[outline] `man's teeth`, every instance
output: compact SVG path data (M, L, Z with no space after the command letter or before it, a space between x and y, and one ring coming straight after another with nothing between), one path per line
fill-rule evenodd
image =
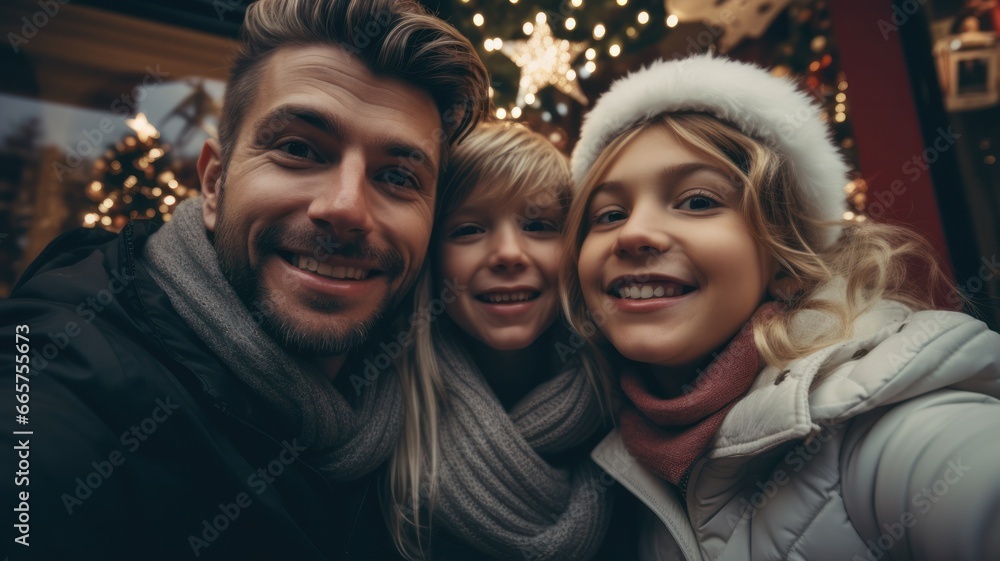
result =
M322 276L340 279L347 279L362 280L368 277L370 270L351 267L335 266L320 262L314 258L297 255L293 255L292 260L292 264L301 269L310 271Z
M481 295L486 302L493 303L512 302L525 301L529 300L533 293L530 291L522 291L524 292L504 293L494 293Z
M664 297L671 297L681 295L683 291L681 285L670 285L666 286L662 284L652 285L647 284L637 285L632 285L617 287L617 293L619 298L630 299L644 299Z

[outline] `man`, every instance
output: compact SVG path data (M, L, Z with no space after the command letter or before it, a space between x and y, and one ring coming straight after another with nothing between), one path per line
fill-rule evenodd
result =
M5 453L15 458L17 473L5 475L15 523L4 549L15 559L384 559L398 557L379 510L376 469L388 457L401 429L403 397L390 364L401 322L392 322L424 260L433 218L437 178L450 146L477 122L488 104L486 71L469 41L413 2L382 0L262 0L247 9L243 40L226 93L218 141L207 141L198 163L203 196L180 205L166 226L132 222L117 237L101 231L75 231L58 238L28 269L8 301L0 303L3 328L2 364L19 366L3 388Z

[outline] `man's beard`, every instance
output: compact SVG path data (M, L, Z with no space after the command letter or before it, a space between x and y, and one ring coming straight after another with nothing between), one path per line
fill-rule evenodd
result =
M268 335L276 341L288 352L314 357L323 357L342 354L362 347L382 323L388 311L400 302L406 287L399 287L394 293L392 283L402 275L404 268L403 261L398 251L391 247L376 247L366 240L341 244L322 243L332 238L331 233L315 228L293 229L283 224L271 224L257 234L251 245L258 259L257 265L251 264L247 255L242 251L244 234L235 227L239 224L226 214L221 194L213 243L223 273L251 315ZM287 310L282 310L274 303L279 300L263 286L261 269L266 255L277 255L277 248L282 246L297 248L317 248L316 255L320 252L323 257L335 255L370 263L386 277L389 289L372 314L350 325L337 325L345 323L345 318L338 318L336 312L344 307L337 301L317 297L306 303L312 310L330 313L330 328L318 331L308 331L297 326Z

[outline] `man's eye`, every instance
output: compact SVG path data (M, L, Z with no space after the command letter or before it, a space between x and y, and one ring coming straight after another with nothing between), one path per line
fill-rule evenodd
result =
M413 176L399 169L387 170L379 174L376 178L379 181L397 188L419 189L419 184Z
M279 146L278 149L294 157L298 158L315 160L319 159L318 154L306 143L299 141L290 141Z

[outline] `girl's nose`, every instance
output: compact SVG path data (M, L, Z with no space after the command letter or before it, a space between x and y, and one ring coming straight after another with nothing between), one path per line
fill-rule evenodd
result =
M669 218L655 202L644 202L636 205L620 230L612 250L617 257L624 258L666 252L672 244L672 237L668 234Z

